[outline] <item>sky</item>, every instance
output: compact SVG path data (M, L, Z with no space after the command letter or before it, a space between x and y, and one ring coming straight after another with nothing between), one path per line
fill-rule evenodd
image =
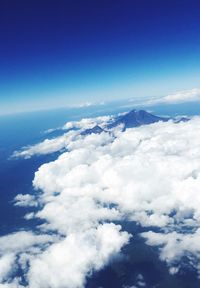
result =
M37 110L93 103L99 103L103 101L143 97L164 96L180 90L198 88L200 77L200 23L199 19L200 11L200 0L117 0L113 1L99 0L17 0L0 0L0 114L5 114L33 110Z

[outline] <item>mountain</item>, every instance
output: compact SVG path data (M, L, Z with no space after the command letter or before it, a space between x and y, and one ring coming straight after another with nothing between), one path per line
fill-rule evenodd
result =
M165 122L169 120L171 118L156 116L143 110L133 110L125 114L118 116L116 116L113 122L109 124L104 128L107 130L102 129L99 125L95 125L94 127L87 129L81 132L81 135L98 134L104 132L102 131L107 132L111 129L118 126L119 125L123 125L123 131L124 131L128 128L138 127L142 125L146 125L161 121Z
M178 119L176 119L175 118L174 123L186 122L190 120L190 118L186 117L182 117Z
M120 125L123 125L122 131L124 131L128 128L132 128L150 124L155 123L160 121L165 122L169 121L170 119L174 121L174 123L185 122L189 121L190 119L186 117L176 118L164 117L160 117L152 114L144 110L131 110L131 111L125 114L117 116L114 118L113 122L104 127L104 129L99 126L100 125L95 125L94 127L83 130L80 134L83 135L95 134L99 134L103 132L109 132L109 130L116 127Z
M124 125L124 130L128 128L138 127L142 125L152 124L153 123L161 121L165 122L171 119L166 117L166 118L153 115L154 114L149 113L144 110L133 110L123 115L117 116L114 122L108 125L107 128L110 129L122 124Z
M88 135L93 133L94 134L99 134L103 132L104 130L99 126L97 125L92 128L87 129L81 132L81 135Z

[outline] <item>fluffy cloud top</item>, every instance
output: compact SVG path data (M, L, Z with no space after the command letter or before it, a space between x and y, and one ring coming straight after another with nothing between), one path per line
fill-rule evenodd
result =
M96 270L100 269L115 257L128 242L131 236L115 222L126 221L136 222L147 231L140 234L146 240L148 245L160 247L160 258L168 264L171 273L176 273L181 266L181 260L183 256L189 259L188 263L200 271L198 263L200 259L199 231L200 215L200 136L198 132L200 128L200 118L196 117L189 121L180 123L161 122L132 129L127 129L124 133L117 129L114 134L108 133L85 135L78 135L63 145L68 150L63 153L54 161L42 165L35 174L33 185L39 192L36 198L30 196L20 195L16 197L17 205L35 205L35 200L40 203L38 210L30 215L26 216L27 220L34 217L45 221L38 228L37 233L29 232L20 232L0 238L0 248L2 242L0 265L0 279L2 287L59 288L65 287L74 288L84 287L86 279ZM73 131L52 140L55 146L60 148L61 137L71 137ZM52 151L52 142L45 142L45 151ZM24 279L19 278L17 272L20 268L24 273ZM37 146L37 155L43 150L44 141L41 146ZM31 155L32 151L33 147L28 148L24 156ZM20 233L25 233L23 237L19 237Z
M120 248L127 242L129 237L126 232L120 232L120 227L113 224L104 224L98 226L97 229L90 229L80 233L71 233L61 241L58 243L53 245L38 257L33 258L30 264L30 269L28 273L29 287L37 288L44 287L42 288L55 287L73 287L71 288L82 287L85 283L85 277L94 270L98 270L106 264L112 256L119 252Z

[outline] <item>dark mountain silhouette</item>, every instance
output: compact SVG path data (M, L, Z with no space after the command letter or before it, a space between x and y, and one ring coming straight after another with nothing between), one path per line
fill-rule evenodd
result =
M92 128L87 129L81 132L81 135L88 135L93 133L94 134L99 134L104 131L100 126L97 125Z
M115 121L107 126L108 129L110 129L122 124L124 125L124 130L127 128L140 127L138 126L150 124L161 121L165 122L169 120L171 118L168 118L156 116L144 110L133 110L123 115L116 117Z
M178 119L176 119L175 118L174 123L186 122L190 120L190 119L186 117L182 117Z

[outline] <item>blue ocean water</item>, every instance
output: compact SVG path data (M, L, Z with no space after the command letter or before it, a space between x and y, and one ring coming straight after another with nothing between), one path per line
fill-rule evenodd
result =
M14 151L20 149L21 147L41 141L48 136L43 132L50 128L61 127L65 122L84 118L116 113L124 111L123 106L111 104L110 105L99 107L101 106L70 109L62 109L51 111L44 111L32 113L0 117L0 202L0 235L4 235L22 229L33 229L37 220L28 221L24 220L24 216L31 208L14 207L13 202L14 197L18 194L35 193L32 189L32 182L35 172L41 164L55 159L58 155L53 155L34 157L30 159L20 159L14 160L9 158ZM123 250L123 257L111 263L101 271L95 273L92 278L88 278L87 288L102 287L106 288L115 287L129 287L135 285L137 281L138 274L143 274L146 283L146 287L157 287L166 288L170 287L183 288L193 288L200 287L200 281L197 279L195 271L186 269L179 274L173 276L169 274L166 266L163 262L159 261L157 248L153 248L145 245L143 240L138 236L134 236L129 244ZM167 115L174 116L178 114L189 115L193 115L200 114L200 105L192 105L156 106L149 109L160 115ZM138 232L139 227L132 223L122 223L125 229L134 235Z

